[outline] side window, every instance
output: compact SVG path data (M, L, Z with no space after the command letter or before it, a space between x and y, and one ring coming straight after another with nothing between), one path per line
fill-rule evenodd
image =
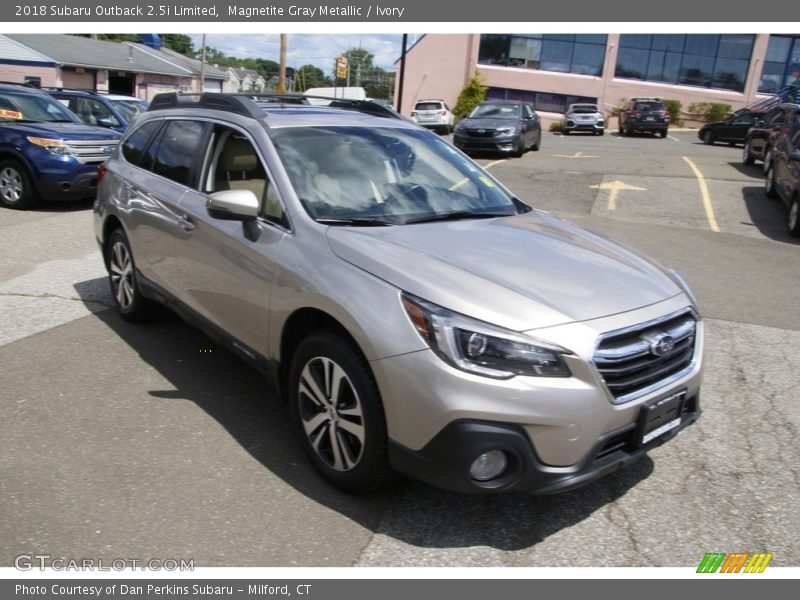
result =
M203 122L182 120L168 121L156 151L153 172L183 185L191 187L195 184L191 180L192 168L197 150L200 146L205 127Z
M239 189L251 191L258 198L260 206L259 213L263 218L283 226L288 226L285 213L274 186L269 179L261 159L251 141L240 133L226 127L218 126L214 132L212 144L211 163L206 170L207 174L204 190L209 193L218 191Z
M525 119L529 119L533 117L533 112L531 109L530 105L524 103L523 108L523 116Z
M116 127L120 126L120 122L113 114L106 105L99 101L94 99L87 99L86 101L94 124L102 124L108 127Z
M145 123L130 134L126 138L122 144L122 153L126 160L132 164L137 165L141 163L151 139L163 122L159 120L154 120Z

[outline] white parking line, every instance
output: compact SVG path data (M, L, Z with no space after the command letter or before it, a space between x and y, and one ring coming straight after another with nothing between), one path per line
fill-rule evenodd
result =
M678 142L682 141L670 135L667 136L667 138L672 140Z

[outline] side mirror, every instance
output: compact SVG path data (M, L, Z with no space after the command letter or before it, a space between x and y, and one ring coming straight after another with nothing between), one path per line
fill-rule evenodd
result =
M207 198L206 203L206 208L209 215L213 218L223 220L233 220L245 222L252 222L257 219L259 208L259 201L255 194L249 190L225 190L210 194Z
M108 128L113 128L119 125L114 119L108 118L97 119L96 125Z
M800 161L800 150L794 150L789 153L789 158L794 161Z

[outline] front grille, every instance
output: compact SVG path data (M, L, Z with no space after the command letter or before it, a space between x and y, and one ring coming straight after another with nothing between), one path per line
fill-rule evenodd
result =
M697 320L691 311L686 310L659 320L603 335L594 356L594 362L608 389L617 402L625 402L640 396L681 375L692 366L695 350ZM671 336L672 348L669 341L665 336Z
M108 139L106 140L71 140L66 142L67 146L76 158L82 164L98 164L108 159L119 141L115 139Z
M467 135L471 137L482 138L492 138L495 134L495 129L465 129Z

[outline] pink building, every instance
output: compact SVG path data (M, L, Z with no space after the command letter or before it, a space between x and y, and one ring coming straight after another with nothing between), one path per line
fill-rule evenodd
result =
M572 34L427 34L407 51L402 106L395 102L401 113L408 116L419 99L442 98L452 107L469 77L479 70L489 90L488 97L527 100L533 103L545 123L559 120L567 105L573 102L596 102L609 114L626 98L642 96L680 100L685 112L692 103L715 102L729 104L735 109L748 105L793 83L800 74L800 36L759 34Z

